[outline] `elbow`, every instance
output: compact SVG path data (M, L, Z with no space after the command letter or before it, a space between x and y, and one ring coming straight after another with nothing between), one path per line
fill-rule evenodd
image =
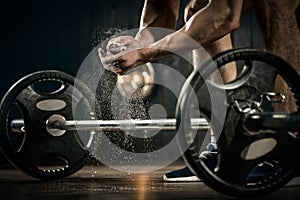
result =
M178 19L179 15L178 11L171 8L166 8L161 11L162 12L162 16L163 14L167 20L168 19L172 21L174 21L175 25Z
M179 14L177 9L173 7L169 7L163 6L159 4L157 5L153 2L148 2L148 9L150 10L144 10L141 22L140 27L161 27L171 29L175 29L177 20L178 20Z
M169 17L176 20L177 22L179 15L179 9L180 3L177 3L181 1L168 0L158 1L157 0L153 2L153 6L163 14L164 14Z
M227 28L229 32L233 31L239 28L240 26L240 16L233 13L230 13L226 18L226 20Z
M180 4L176 3L178 1L171 0L165 1L167 0L160 1L154 0L156 1L150 0L148 0L148 7L151 7L153 12L157 13L157 15L159 18L163 18L160 20L172 21L176 26L176 23L179 17L179 8Z
M227 9L223 9L220 15L219 19L214 22L215 29L223 29L225 33L226 32L229 33L239 28L240 26L240 12L236 11L232 8L228 7Z

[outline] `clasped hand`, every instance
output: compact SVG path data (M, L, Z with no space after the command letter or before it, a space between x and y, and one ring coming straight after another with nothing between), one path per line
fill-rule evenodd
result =
M131 36L120 36L110 40L106 46L106 52L103 48L99 48L98 51L99 56L104 68L117 74L122 75L129 71L131 69L138 66L143 64L146 63L146 62L142 55L142 51L140 43Z

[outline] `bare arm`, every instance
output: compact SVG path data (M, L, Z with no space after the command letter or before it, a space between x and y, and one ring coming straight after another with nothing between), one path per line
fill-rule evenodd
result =
M243 0L210 0L207 6L195 13L186 23L182 28L175 32L164 37L156 42L152 43L154 37L149 37L142 47L135 50L122 52L116 55L104 57L100 55L102 63L110 67L114 67L120 69L124 73L132 68L148 62L154 61L172 54L171 52L187 51L195 49L200 46L196 44L206 45L221 38L239 27L240 17L242 9ZM144 8L143 15L141 22L141 29L140 34L149 34L149 32L142 33L145 27L151 26L155 24L158 26L164 23L171 24L169 20L160 21L159 16L159 8L151 14L149 7ZM160 2L173 2L175 4L172 0L160 0ZM194 39L197 42L187 42L190 38ZM175 20L171 20L174 28L175 26ZM159 2L154 0L148 0L148 2ZM147 35L144 35L140 38L147 38ZM173 8L179 5L177 0L173 0L178 3ZM175 13L173 16L177 16Z
M149 27L160 27L170 29L175 29L176 27L176 23L178 18L180 5L180 0L145 0L144 6L142 11L140 23L140 29L137 35L136 34L136 39L140 41L142 46L145 46L149 44L155 42L153 41L158 39L157 38L153 38L153 35L148 28Z
M211 0L209 4L204 8L193 15L186 23L181 29L150 45L150 48L142 50L143 57L149 59L148 61L152 61L166 56L171 53L163 50L164 49L175 52L181 51L191 50L198 47L192 46L185 42L187 36L193 39L203 46L217 40L239 27L240 19L242 8L243 0Z

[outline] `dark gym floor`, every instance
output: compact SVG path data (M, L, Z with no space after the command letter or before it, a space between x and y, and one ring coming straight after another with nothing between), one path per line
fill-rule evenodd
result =
M9 199L13 200L22 199L34 199L45 200L50 199L61 200L59 199L74 200L86 199L93 200L115 200L124 199L128 200L163 199L172 199L177 200L182 199L186 200L191 199L234 199L234 198L222 195L206 186L203 182L175 183L162 182L162 174L167 171L180 168L185 164L182 162L176 162L176 163L155 172L144 174L129 174L111 169L105 166L88 165L70 177L59 180L51 181L43 181L32 178L23 173L19 170L12 168L0 169L0 200ZM259 199L300 199L300 180L294 179L290 185L283 188L276 192Z

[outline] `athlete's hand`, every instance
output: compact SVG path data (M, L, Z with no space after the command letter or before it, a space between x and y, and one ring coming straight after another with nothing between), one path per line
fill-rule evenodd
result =
M112 39L108 41L106 48L107 54L111 55L113 54L117 54L123 51L130 49L135 49L140 48L140 45L138 41L136 40L131 36L118 36L120 37L112 38Z
M108 55L101 49L99 49L99 55L102 63L106 69L118 74L121 75L125 74L127 72L131 69L138 66L146 63L147 62L144 58L142 53L141 53L143 49L140 49L126 50L114 55Z
M130 36L119 36L121 37L114 38L109 41L106 47L106 53L103 49L99 48L98 50L99 56L104 67L106 69L113 72L121 75L124 74L131 69L147 62L145 60L143 57L142 51L143 51L140 47L140 46L139 42L132 37Z

